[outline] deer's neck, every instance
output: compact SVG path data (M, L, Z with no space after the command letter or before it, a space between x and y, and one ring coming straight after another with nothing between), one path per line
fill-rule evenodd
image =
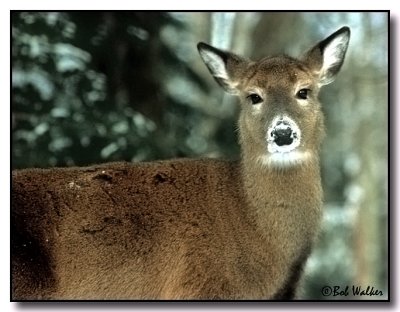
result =
M318 156L314 156L308 163L288 168L270 168L252 160L244 157L242 163L242 176L248 204L250 217L256 225L261 234L272 240L279 240L281 244L286 245L289 250L293 250L298 247L302 246L304 241L313 241L318 231L321 216L322 196Z

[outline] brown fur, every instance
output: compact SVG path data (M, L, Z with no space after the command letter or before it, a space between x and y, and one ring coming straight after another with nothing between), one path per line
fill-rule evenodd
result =
M137 164L123 163L112 163L83 168L36 169L17 170L13 172L12 186L12 300L60 299L292 299L296 294L303 267L317 235L321 216L322 194L320 179L318 150L324 133L323 118L317 98L319 77L315 67L318 62L308 54L303 62L284 56L265 59L255 63L210 47L203 48L224 59L229 79L215 78L229 91L240 95L242 107L239 123L242 158L240 162L205 159L199 160L176 160ZM298 149L309 153L309 157L300 164L283 167L266 164L259 160L266 152L266 126L278 114L288 114L295 119L302 131L302 142ZM314 90L306 106L300 106L294 96L298 83L306 85ZM247 96L256 87L265 99L260 112L255 115Z
M264 230L256 226L246 204L241 184L239 163L205 159L201 160L180 160L137 164L117 163L83 168L15 170L13 174L12 198L13 226L12 261L13 275L13 300L40 299L258 299L279 296L275 284L282 288L288 275L280 273L295 265L298 255L308 254L309 248L306 237L311 234L307 228L296 234L298 240L293 240L296 229L283 231L279 228L293 227L291 218L309 218L309 214L289 200L280 204L287 214L265 216ZM282 247L289 252L282 258ZM284 198L292 198L289 190ZM283 241L293 241L282 246ZM295 244L296 252L290 252ZM277 267L285 258L285 263Z

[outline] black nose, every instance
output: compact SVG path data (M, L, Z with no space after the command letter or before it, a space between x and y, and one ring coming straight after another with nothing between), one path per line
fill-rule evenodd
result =
M292 144L293 141L292 130L290 127L285 127L287 128L283 128L275 129L271 134L274 138L275 143L279 146L288 145Z

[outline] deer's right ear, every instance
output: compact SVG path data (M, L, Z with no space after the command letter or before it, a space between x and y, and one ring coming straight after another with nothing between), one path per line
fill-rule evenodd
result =
M238 94L238 90L237 87L239 83L237 77L239 77L241 72L247 65L248 61L232 53L220 50L202 42L199 42L197 46L200 55L203 61L208 68L211 73L216 81L229 93L234 94Z

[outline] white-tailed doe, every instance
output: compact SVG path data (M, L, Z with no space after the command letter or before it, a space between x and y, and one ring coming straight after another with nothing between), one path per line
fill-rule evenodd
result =
M200 56L218 83L228 92L239 96L241 104L239 127L241 158L238 162L206 159L194 160L176 160L137 164L114 163L82 168L34 169L13 171L12 203L12 300L53 299L290 299L295 297L304 264L316 239L321 218L322 196L318 153L325 129L318 95L320 87L333 81L343 63L350 36L349 27L343 27L310 49L299 59L283 55L252 61L203 43L197 44Z

